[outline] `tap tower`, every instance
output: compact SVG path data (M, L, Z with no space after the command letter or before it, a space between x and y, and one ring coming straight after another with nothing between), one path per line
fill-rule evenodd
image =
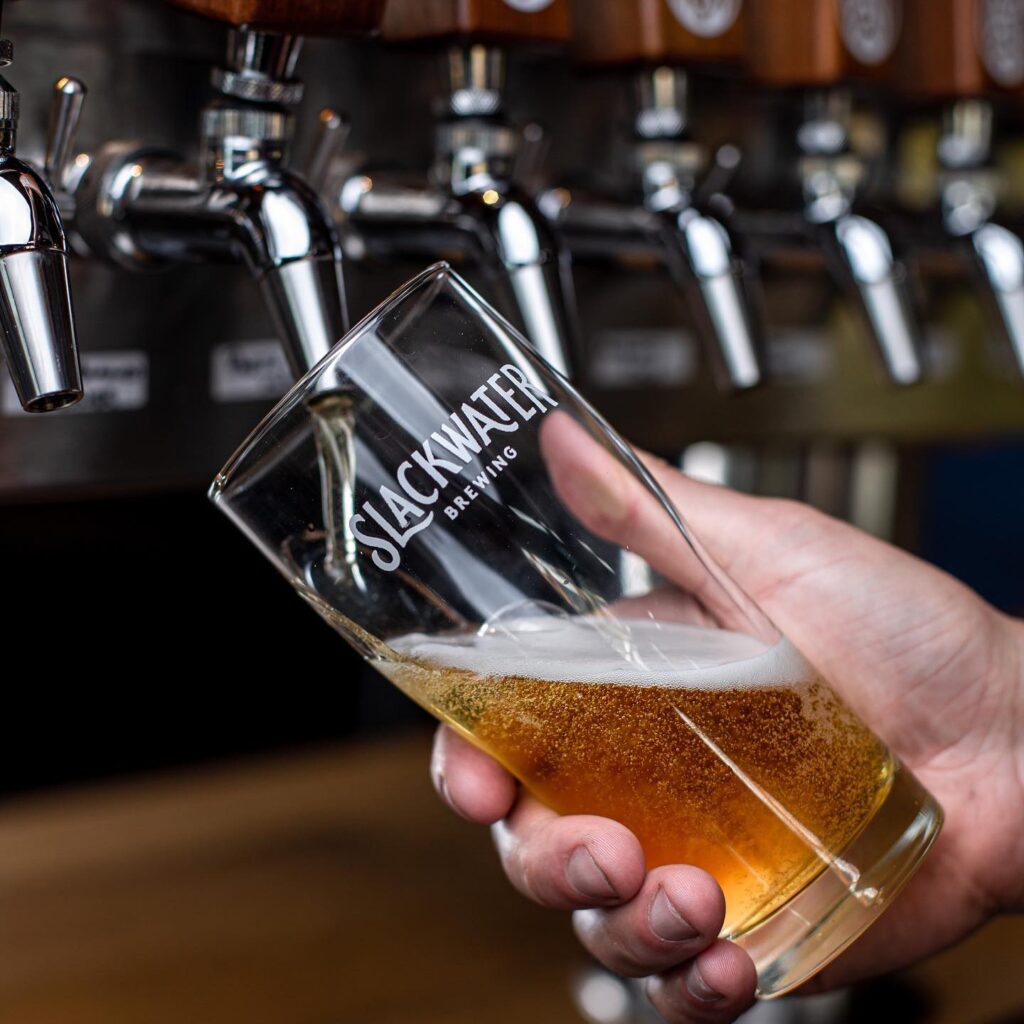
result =
M822 253L832 276L859 316L889 379L900 386L918 382L924 375L919 332L910 292L908 272L885 227L862 209L870 174L865 157L852 143L853 108L858 94L883 79L891 69L903 25L900 0L747 0L747 57L754 82L775 92L783 114L778 131L787 138L779 154L777 179L767 203L763 195L753 197L754 211L740 211L737 219L767 258L784 251L802 250L806 254Z
M539 210L533 196L513 179L522 133L506 116L506 73L508 49L518 46L563 46L569 39L569 0L442 0L427 5L418 0L389 0L381 30L384 40L393 43L425 43L441 50L443 87L435 133L434 165L423 188L397 185L369 172L356 175L341 185L339 207L369 249L383 256L411 254L435 257L453 246L467 253L487 270L530 341L551 365L567 376L573 375L576 349L575 311L567 256L559 238Z
M743 53L744 10L741 0L716 5L681 3L674 0L626 0L613 4L591 4L585 0L574 0L574 56L584 67L631 71L634 89L632 137L627 140L637 198L625 202L580 195L562 188L545 193L543 208L565 232L576 253L605 253L645 240L682 290L697 334L701 337L722 391L741 391L758 385L763 378L761 331L743 261L729 229L708 208L707 200L725 187L740 158L737 146L721 146L714 160L692 130L691 70L736 65Z

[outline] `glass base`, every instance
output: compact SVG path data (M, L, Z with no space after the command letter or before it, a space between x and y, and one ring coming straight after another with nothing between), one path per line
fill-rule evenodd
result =
M830 963L878 918L916 870L942 826L942 809L907 770L897 767L887 796L864 829L811 883L767 918L743 934L731 938L752 957L758 973L758 997L766 999L777 997L795 988Z

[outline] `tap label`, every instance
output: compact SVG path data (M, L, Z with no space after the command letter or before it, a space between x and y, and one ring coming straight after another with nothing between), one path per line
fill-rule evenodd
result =
M980 55L986 70L995 82L1003 87L1014 88L1024 83L1024 0L984 0L981 6L981 22L979 35Z
M471 504L486 495L502 472L518 457L514 436L526 422L546 413L560 403L518 367L507 364L489 377L427 437L408 452L408 457L398 467L392 480L377 489L377 498L364 501L348 523L352 536L370 552L373 563L383 572L394 572L401 564L404 550L414 536L432 525L437 511L448 520L455 521Z
M210 396L216 403L225 403L278 400L295 381L281 344L277 339L256 339L252 340L225 342L215 345L211 351L210 370Z
M902 28L902 0L839 0L841 32L844 44L851 55L861 64L872 66L881 64L893 54Z
M515 10L526 13L535 13L545 9L553 4L555 0L504 0L504 3Z
M706 38L714 38L724 33L736 22L742 7L742 0L668 0L669 7L677 20L682 26L695 35Z

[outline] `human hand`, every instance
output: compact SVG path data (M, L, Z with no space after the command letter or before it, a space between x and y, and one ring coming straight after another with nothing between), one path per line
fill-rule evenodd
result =
M1024 626L1000 614L953 578L901 551L796 503L752 498L687 479L667 465L648 458L648 467L717 562L764 610L937 798L946 811L946 825L927 861L898 900L865 935L811 983L817 990L914 961L957 940L995 912L1024 906ZM434 746L433 773L438 789L451 806L469 820L492 824L505 871L516 888L543 905L572 909L578 936L592 954L616 973L647 978L651 1000L669 1021L729 1022L749 1004L757 981L746 953L717 937L725 914L722 893L708 874L688 865L665 866L645 873L643 854L635 837L621 824L593 816L560 816L523 793L502 767L443 727ZM671 579L673 553L681 544L635 479L581 432L545 443L545 455L564 501L591 531L635 550Z

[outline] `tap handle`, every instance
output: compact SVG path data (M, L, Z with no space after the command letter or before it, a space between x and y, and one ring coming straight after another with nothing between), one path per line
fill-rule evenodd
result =
M65 75L55 83L53 100L51 108L44 167L46 177L59 189L63 187L69 159L77 132L87 89L79 79Z
M330 108L324 108L318 115L317 126L304 165L303 176L315 191L322 193L327 183L332 162L344 147L350 132L350 122L345 116Z
M512 179L530 193L538 192L542 186L545 167L550 148L550 139L540 123L532 122L523 127L517 151L514 158Z
M742 152L735 144L724 144L715 151L711 165L697 187L694 197L695 205L700 206L712 200L714 196L726 192L742 161Z

